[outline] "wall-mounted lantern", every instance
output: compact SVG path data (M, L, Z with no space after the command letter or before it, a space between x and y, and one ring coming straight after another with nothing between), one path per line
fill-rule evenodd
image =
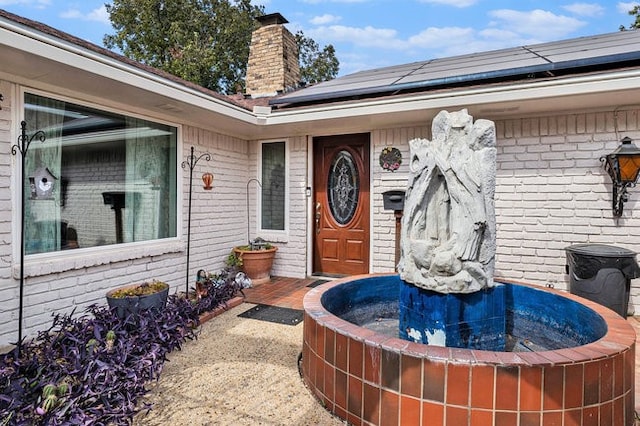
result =
M629 137L626 137L621 140L621 145L614 151L610 154L601 157L600 160L604 163L604 167L611 178L613 183L613 216L620 217L623 211L623 203L628 201L627 187L635 187L640 170L640 150L634 145Z
M205 172L202 176L202 178L204 185L204 189L207 190L212 190L213 174L209 172Z

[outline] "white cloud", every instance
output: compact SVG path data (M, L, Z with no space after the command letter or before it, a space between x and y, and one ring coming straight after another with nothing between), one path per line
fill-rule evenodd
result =
M508 21L509 25L499 26L495 25L479 30L469 27L429 27L405 39L399 38L397 30L371 27L354 27L339 25L320 26L304 32L317 41L337 45L346 44L363 49L371 48L390 51L401 51L408 55L422 60L480 52L538 43L552 39L552 35L544 34L544 38L538 32L532 35L528 34L528 26L537 24L541 19L530 19L528 23L521 15L518 24L526 24L522 29ZM339 52L341 60L341 71L353 72L358 70L375 68L375 65L354 57L348 58ZM513 18L510 14L497 15L500 19ZM384 58L384 54L379 54L375 57ZM379 66L387 66L381 62Z
M81 12L79 10L75 9L70 9L61 13L60 14L61 17L67 19L81 19L83 16Z
M400 39L396 30L376 28L368 26L363 28L336 25L318 27L305 32L315 40L335 44L346 43L364 51L368 48L390 51L400 51L423 60L438 57L450 56L514 46L514 40L523 41L512 33L496 29L492 29L479 33L472 28L454 27L430 27L406 39ZM391 65L385 62L386 55L378 53L375 57L376 64L371 63L373 59L370 55L368 58L351 56L339 52L342 72L353 72L363 69L369 69Z
M455 7L459 8L463 8L471 6L475 4L478 0L418 0L422 3L429 3L446 5Z
M411 37L408 40L412 47L425 48L431 49L442 46L444 42L448 44L453 43L466 43L466 41L473 39L474 31L472 28L449 27L438 28L434 27L430 27Z
M100 8L92 10L87 16L88 16L89 20L93 21L97 21L106 23L111 24L109 16L109 14L106 9L105 5L103 4Z
M0 0L0 6L23 5L28 6L32 6L39 9L45 8L51 4L51 0Z
M474 42L476 49L473 50L474 52L487 51L499 49L509 48L540 43L548 40L543 40L538 37L529 37L523 36L513 31L490 28L479 31L478 36Z
M469 44L473 45L473 52L480 52L521 46L535 44L545 41L538 37L530 37L521 35L514 31L504 29L488 28L478 32L477 37Z
M369 26L362 28L336 25L330 26L321 26L307 31L308 35L315 40L332 43L345 42L358 46L367 47L374 47L388 49L394 49L403 48L403 42L397 38L397 31L392 29L380 29Z
M571 17L561 15L557 15L551 12L538 9L531 11L525 12L507 9L489 11L489 15L498 21L494 24L502 28L511 30L519 34L528 35L536 37L542 37L548 40L558 39L566 36L588 23Z
M623 13L626 14L630 11L636 6L640 6L640 2L618 2L616 6L616 10L617 9L619 13Z
M66 19L77 19L86 21L101 22L99 23L111 24L108 13L105 6L103 4L102 6L87 13L83 13L77 9L70 9L61 13L60 16Z
M372 58L371 55L351 52L347 52L340 55L340 71L342 75L350 74L361 71L375 69L397 64L390 63L385 55L378 55Z
M507 9L489 11L478 27L462 26L438 27L434 26L415 31L409 35L403 35L394 29L369 26L361 27L342 25L332 25L329 21L336 17L330 14L318 16L310 21L317 26L311 29L305 29L305 34L322 44L327 43L333 44L340 59L341 74L346 74L365 69L372 69L401 63L475 53L540 43L565 38L587 24L586 20L577 17L602 13L601 9L592 5L578 2L566 5L567 15L543 10L520 11ZM399 55L407 60L398 60ZM454 1L449 1L448 5L453 5ZM462 4L465 0L455 3Z
M635 17L634 17L628 13L636 7L640 6L640 2L633 1L635 2L618 2L616 6L617 11L621 14L625 15L629 21L627 28L631 28L634 24Z
M563 9L568 11L577 15L591 17L601 16L604 11L603 7L596 3L574 3L562 6Z
M480 30L478 33L483 39L488 40L488 39L495 40L515 40L521 38L516 32L509 30L494 28L486 28L488 29Z
M453 56L476 51L471 44L475 42L475 32L472 28L452 27L441 27L443 28L430 27L413 36L408 39L412 52L422 52L423 60L440 57Z
M324 15L313 17L309 22L315 25L326 25L338 22L341 20L341 17L332 15L330 14L324 14Z
M515 32L496 28L489 28L478 31L472 28L451 27L441 28L432 27L424 30L418 34L409 38L411 53L424 59L446 57L488 51L537 43L537 39L523 37Z
M301 0L302 3L311 4L332 3L347 3L345 4L354 3L364 3L369 1L371 0Z

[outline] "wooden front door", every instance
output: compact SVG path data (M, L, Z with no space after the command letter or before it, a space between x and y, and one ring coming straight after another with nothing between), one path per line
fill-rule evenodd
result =
M313 272L317 274L336 275L350 275L368 273L369 269L370 180L369 171L369 149L370 139L369 134L356 134L313 138L314 152L314 253Z

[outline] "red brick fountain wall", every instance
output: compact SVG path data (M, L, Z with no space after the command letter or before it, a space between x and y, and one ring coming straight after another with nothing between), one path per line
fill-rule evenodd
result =
M570 294L561 294L591 308L605 319L608 330L603 338L586 345L550 351L530 352L497 352L432 346L419 344L380 334L345 321L327 311L322 305L321 298L324 291L341 281L310 290L304 301L305 311L302 362L303 379L319 401L331 412L355 425L427 425L431 426L490 425L543 425L634 425L635 331L620 315L597 304Z

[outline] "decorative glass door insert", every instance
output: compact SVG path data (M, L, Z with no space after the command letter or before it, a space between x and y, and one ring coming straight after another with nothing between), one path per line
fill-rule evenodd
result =
M357 167L351 154L346 149L338 152L334 158L330 167L327 186L328 190L329 208L334 219L338 224L343 225L349 223L357 210L360 191L358 173Z

